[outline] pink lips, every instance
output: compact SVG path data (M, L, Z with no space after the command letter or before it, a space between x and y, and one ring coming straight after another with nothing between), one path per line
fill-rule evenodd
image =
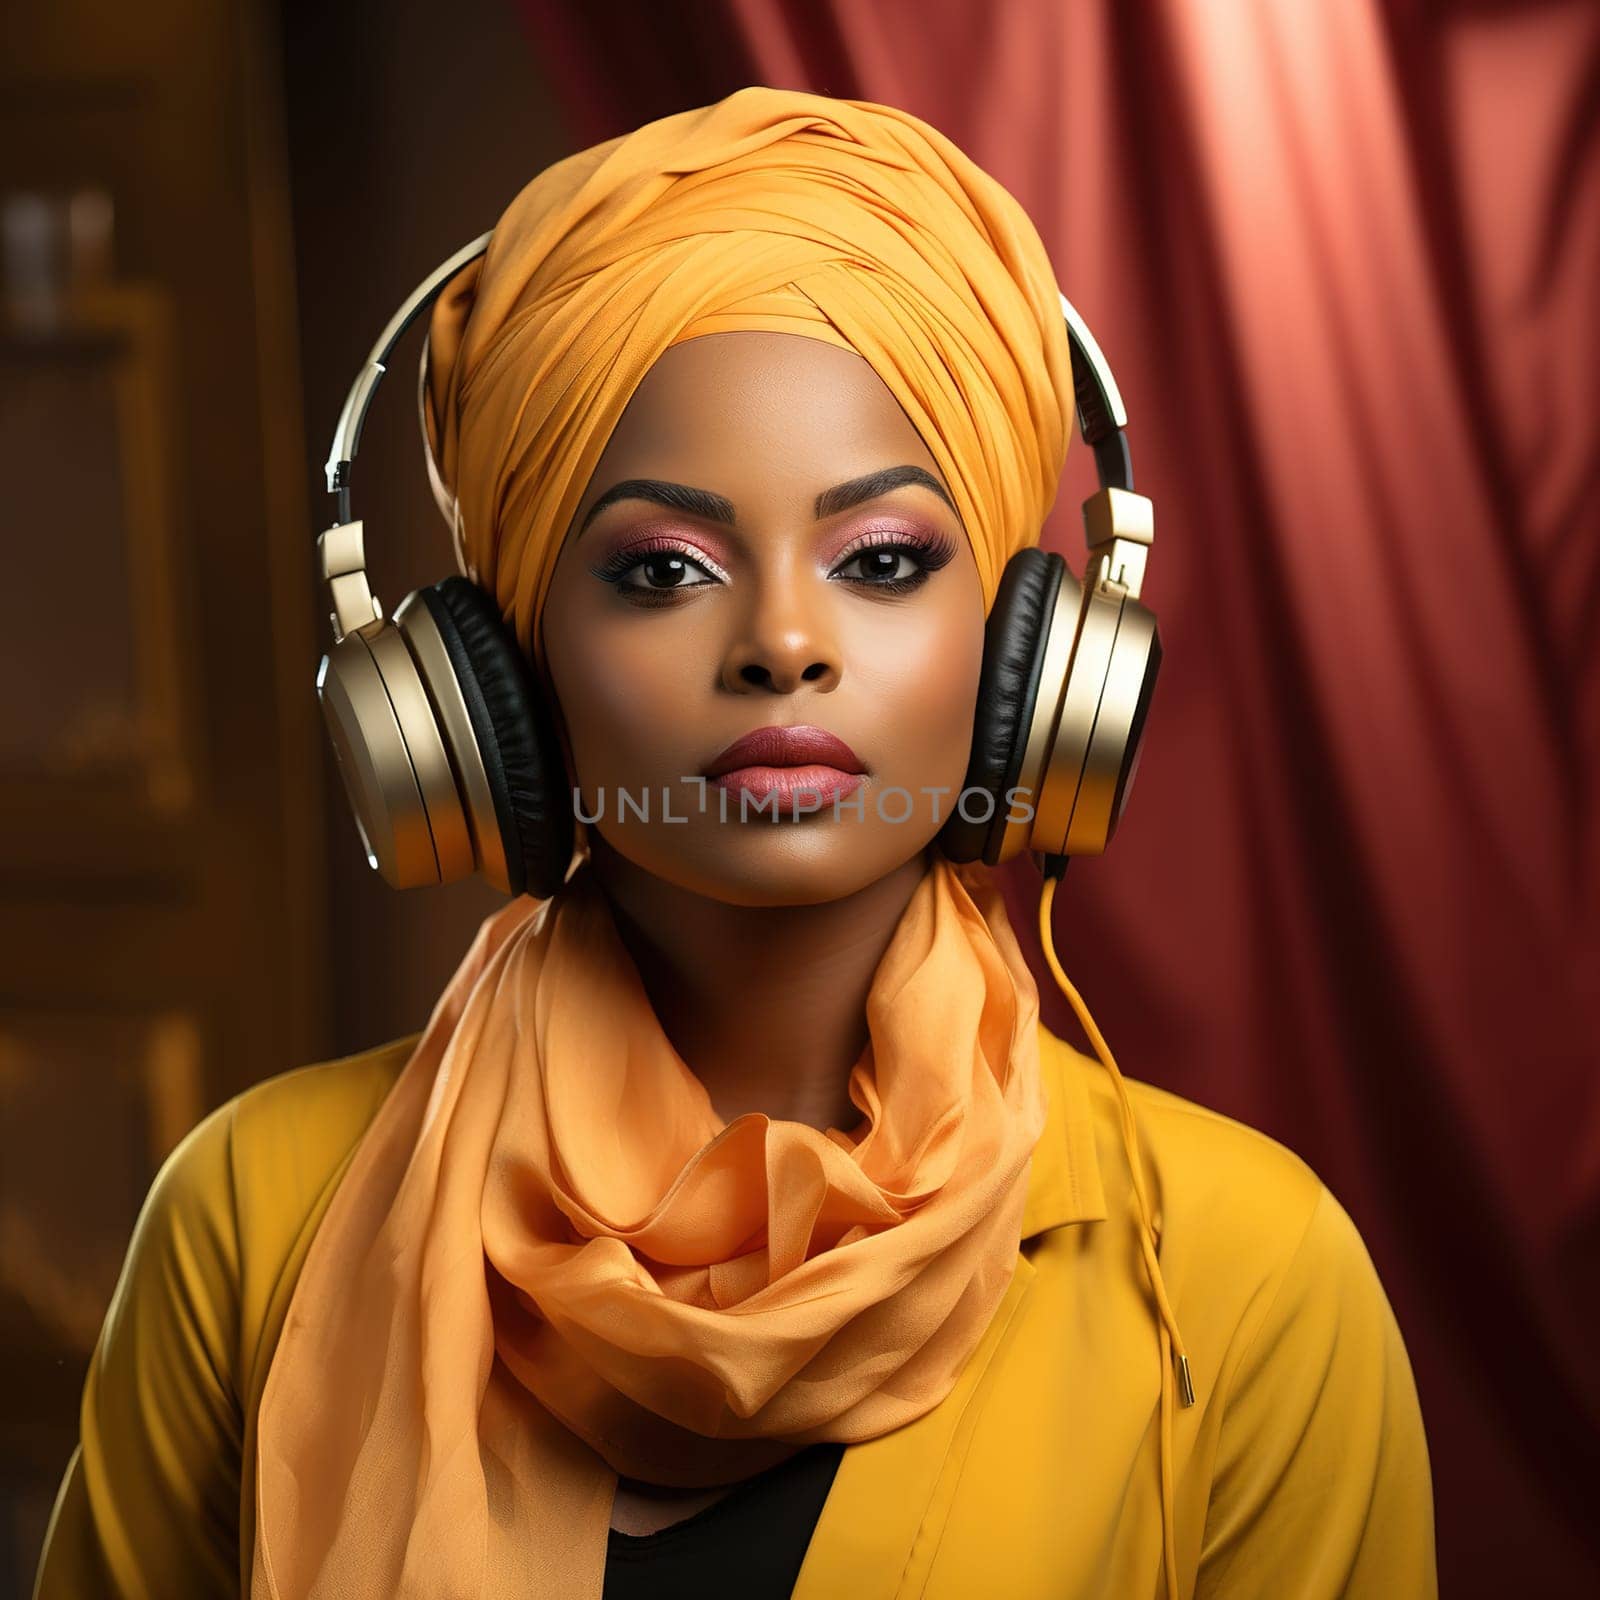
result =
M831 733L809 724L789 727L769 726L751 731L723 750L705 769L704 775L722 789L744 790L761 800L776 794L779 804L808 803L814 798L823 803L854 791L861 783L865 768L852 749Z

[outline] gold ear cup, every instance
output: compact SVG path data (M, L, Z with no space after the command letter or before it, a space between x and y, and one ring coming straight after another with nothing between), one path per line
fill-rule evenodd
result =
M415 591L396 610L394 621L416 659L458 782L458 792L466 800L466 816L478 868L488 883L506 895L511 893L504 842L488 778L459 680L432 614Z
M1065 843L1094 729L1113 650L1122 603L1121 593L1095 584L1086 588L1071 659L1064 684L1055 738L1047 758L1042 797L1034 824L1031 849L1056 854L1067 853Z
M1095 584L1086 591L1074 577L1070 590L1065 580L1053 621L1019 787L1034 795L1032 817L1026 815L1027 796L1019 797L1020 820L1007 824L1000 854L1002 862L1025 848L1041 854L1102 854L1128 790L1123 765L1137 754L1133 736L1141 730L1147 680L1153 677L1152 654L1159 660L1153 615L1118 585ZM1064 607L1081 603L1077 616L1063 616ZM1057 649L1058 630L1064 645Z
M397 630L386 624L369 636L353 631L333 646L318 669L317 688L339 767L370 864L396 889L450 881L470 876L474 868L471 839L444 744L410 652Z
M1077 794L1060 854L1095 855L1103 853L1125 805L1137 764L1145 714L1160 661L1160 647L1153 614L1137 599L1124 599Z

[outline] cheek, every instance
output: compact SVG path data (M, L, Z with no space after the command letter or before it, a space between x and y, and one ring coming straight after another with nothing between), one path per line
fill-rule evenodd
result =
M965 772L970 750L976 697L984 644L981 598L972 605L948 606L868 624L853 653L857 682L873 709L875 741L885 767L895 766L897 781L911 783L959 782Z
M546 631L547 657L570 739L579 782L586 788L660 781L666 768L683 764L685 722L692 712L691 679L698 658L680 637L666 648L664 630L640 622L672 625L669 618L608 617L601 608L570 608L561 627Z

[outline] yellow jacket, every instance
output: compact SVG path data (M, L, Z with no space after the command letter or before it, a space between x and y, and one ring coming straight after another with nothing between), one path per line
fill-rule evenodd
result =
M1167 1289L1190 1355L1198 1403L1173 1414L1178 1593L1235 1600L1431 1600L1436 1595L1431 1478L1419 1406L1402 1338L1366 1250L1347 1213L1304 1162L1268 1137L1162 1090L1129 1079ZM1015 1275L996 1315L952 1394L914 1424L846 1450L793 1592L797 1600L1125 1600L1161 1600L1160 1351L1112 1088L1100 1065L1040 1028L1049 1121L1034 1155ZM351 1057L287 1072L238 1095L195 1127L164 1164L147 1197L89 1371L81 1408L81 1443L68 1464L46 1538L34 1600L194 1600L247 1593L253 1540L257 1406L306 1248L359 1138L409 1055L415 1035Z

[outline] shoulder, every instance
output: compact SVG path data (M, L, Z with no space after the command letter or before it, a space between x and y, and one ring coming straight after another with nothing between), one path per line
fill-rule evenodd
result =
M219 1227L225 1212L236 1212L242 1191L251 1192L259 1205L233 1220L242 1231L263 1223L269 1213L290 1217L309 1206L370 1122L408 1058L417 1036L412 1035L353 1055L291 1069L243 1090L206 1115L172 1150L151 1185L145 1210L190 1219L209 1218Z
M262 1081L239 1094L213 1114L210 1139L226 1143L229 1185L240 1237L239 1258L242 1329L241 1359L254 1365L269 1352L273 1327L283 1311L282 1300L348 1162L411 1055L418 1036L412 1034L354 1054L296 1068Z
M1378 1276L1354 1222L1317 1172L1283 1142L1228 1116L1124 1073L1165 1284L1197 1369L1226 1384L1246 1357L1291 1339L1328 1343L1341 1325L1364 1320L1376 1327L1392 1319ZM1135 1214L1131 1174L1123 1137L1121 1107L1110 1075L1097 1059L1048 1034L1045 1050L1063 1081L1077 1083L1091 1118L1108 1223L1131 1229Z
M80 1413L81 1441L68 1469L42 1554L36 1593L42 1597L94 1594L238 1594L242 1484L250 1468L253 1407L272 1321L293 1278L292 1263L336 1178L410 1054L414 1040L404 1039L349 1057L291 1070L230 1098L192 1128L165 1159L146 1193L87 1373Z
M1259 1130L1145 1082L1125 1078L1147 1189L1157 1218L1161 1274L1192 1362L1199 1404L1183 1430L1206 1465L1196 1594L1273 1593L1313 1558L1321 1595L1436 1595L1431 1467L1414 1376L1391 1306L1356 1224L1325 1182L1299 1155ZM1094 1129L1114 1258L1131 1261L1132 1196L1118 1097L1103 1064L1055 1040L1056 1071L1082 1086Z
M207 1324L217 1366L246 1384L264 1315L295 1255L349 1157L409 1057L416 1035L348 1056L299 1067L252 1085L211 1111L172 1149L149 1188L130 1245L120 1298L149 1301L155 1285L166 1285L159 1298L173 1316L183 1310Z
M1201 1235L1238 1241L1245 1236L1272 1253L1293 1249L1323 1191L1322 1179L1299 1155L1266 1133L1217 1111L1124 1073L1123 1077L1137 1134L1137 1145L1160 1236L1176 1249L1188 1249ZM1095 1151L1108 1208L1119 1213L1131 1203L1132 1183L1122 1131L1122 1111L1113 1081L1102 1063L1046 1030L1040 1030L1046 1069L1068 1088L1093 1121Z
M263 1081L240 1093L214 1113L212 1119L222 1124L212 1137L227 1137L238 1179L244 1183L263 1171L270 1174L272 1189L292 1207L298 1202L310 1203L367 1128L410 1056L419 1036L412 1034L349 1056L295 1068Z

